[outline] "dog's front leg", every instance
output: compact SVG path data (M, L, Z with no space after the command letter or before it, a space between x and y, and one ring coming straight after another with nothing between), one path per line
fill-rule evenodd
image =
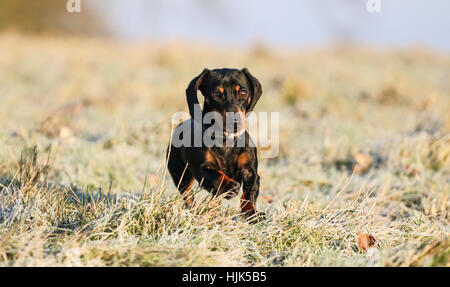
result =
M244 169L242 171L243 189L243 193L241 199L241 211L243 215L247 218L251 217L257 213L256 205L256 201L259 193L260 182L260 178L256 171L257 170L252 170Z
M198 177L199 182L201 182L202 187L213 192L217 196L224 194L227 199L234 197L239 192L240 184L236 181L227 176L225 173L220 170L216 169L212 169L208 167L203 167Z

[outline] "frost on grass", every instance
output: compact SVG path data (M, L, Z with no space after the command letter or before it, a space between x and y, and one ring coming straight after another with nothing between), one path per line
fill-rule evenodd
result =
M2 99L0 112L0 266L346 266L449 266L450 128L450 88L447 81L450 62L448 56L425 50L384 51L366 50L355 47L335 48L319 51L281 51L268 48L232 51L200 46L116 45L98 40L38 38L9 34L0 36L0 92ZM165 169L164 156L171 128L169 119L172 113L186 110L184 91L189 80L204 67L249 67L262 82L264 93L256 110L280 112L280 153L277 158L260 160L261 190L258 205L267 215L267 219L256 224L248 224L239 217L238 199L216 202L203 190L197 189L195 209L186 210ZM359 233L374 236L377 244L363 252L358 247Z

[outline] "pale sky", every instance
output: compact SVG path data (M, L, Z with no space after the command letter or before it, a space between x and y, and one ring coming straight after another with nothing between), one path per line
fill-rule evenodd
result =
M405 46L423 44L445 51L450 51L450 0L381 0L381 13L369 13L366 9L366 0L282 0L278 1L266 0L98 0L84 0L94 4L108 21L111 28L121 38L127 40L153 40L164 41L176 39L206 42L218 45L231 46L244 46L258 41L276 45L300 47L325 45L338 41L344 41L382 46Z

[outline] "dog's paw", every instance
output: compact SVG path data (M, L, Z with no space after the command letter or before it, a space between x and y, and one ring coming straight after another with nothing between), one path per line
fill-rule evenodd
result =
M266 220L266 215L265 213L260 211L253 210L245 213L243 213L243 216L247 222L253 224Z

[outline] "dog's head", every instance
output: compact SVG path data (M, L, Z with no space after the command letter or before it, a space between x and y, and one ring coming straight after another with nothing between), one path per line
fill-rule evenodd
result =
M235 69L216 69L212 70L204 69L202 73L191 81L186 91L187 100L191 117L194 118L194 105L199 104L197 96L197 90L200 90L205 98L203 109L203 113L216 112L221 115L223 122L223 126L229 132L236 132L245 128L245 118L246 114L253 110L262 93L261 84L256 78L252 76L248 70L245 68L241 70ZM232 115L233 119L226 118Z

